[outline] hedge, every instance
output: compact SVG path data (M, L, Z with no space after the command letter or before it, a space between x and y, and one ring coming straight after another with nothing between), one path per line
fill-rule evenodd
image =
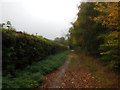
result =
M41 36L37 36L28 34L23 32L19 32L11 30L6 29L2 29L2 60L3 76L4 76L8 74L10 74L14 76L16 68L17 69L23 69L27 66L32 64L33 62L37 62L45 58L50 55L57 53L58 53L67 49L68 48L58 43L56 43L50 40L46 39Z

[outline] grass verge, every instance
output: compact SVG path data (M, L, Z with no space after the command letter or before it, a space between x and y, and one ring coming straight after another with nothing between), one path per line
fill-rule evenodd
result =
M100 81L100 82L102 86L100 87L105 88L118 88L119 84L118 86L119 82L118 84L118 76L120 75L118 75L114 72L107 69L106 68L100 61L96 59L91 56L84 53L80 53L79 56L80 60L81 58L81 63L83 66L83 68L87 68L89 71L91 73L95 76L96 80Z
M5 77L2 78L3 82L2 80L2 87L5 88L30 88L39 87L43 81L43 76L59 68L59 66L60 66L64 63L65 59L69 52L70 51L67 51L54 55L49 56L48 58L39 62L35 63L32 65L27 67L22 71L16 71L16 76L14 76L14 77L10 75L10 74Z
M75 58L73 57L72 56L70 64L70 68L72 68L74 66L74 62Z

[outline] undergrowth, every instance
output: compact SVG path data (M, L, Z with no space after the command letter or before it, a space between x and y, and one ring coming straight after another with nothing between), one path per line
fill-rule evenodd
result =
M55 70L64 63L64 61L69 52L70 51L67 51L54 55L49 56L47 59L43 60L33 64L32 65L27 67L23 70L21 71L19 70L18 72L18 70L14 73L17 75L13 76L9 74L6 76L1 79L3 79L2 86L4 88L29 88L40 87L40 86L43 81L43 76Z
M87 55L84 53L80 53L79 56L80 60L81 58L81 63L83 66L83 68L87 68L88 69L90 73L94 75L96 80L99 81L100 81L100 82L102 86L103 87L117 88L116 87L118 88L118 83L119 85L118 81L119 75L116 73L107 68L106 69L107 65L106 66L101 62L97 59L89 55Z

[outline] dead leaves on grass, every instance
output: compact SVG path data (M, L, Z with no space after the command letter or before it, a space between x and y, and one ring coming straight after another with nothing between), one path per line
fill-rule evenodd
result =
M58 73L60 73L60 69L46 76L45 75L45 80L42 86L45 88L57 88L55 87L60 88L99 88L103 87L101 85L101 81L97 81L99 80L97 79L96 78L91 72L90 73L88 69L84 67L79 59L75 59L74 62L75 65L71 68L68 67L66 71L65 72L65 73L62 78L60 78L58 82L59 82L59 86L57 86L53 85L53 83L56 79L58 77ZM78 56L73 54L69 56L71 57L72 59L72 57L77 58L77 57Z

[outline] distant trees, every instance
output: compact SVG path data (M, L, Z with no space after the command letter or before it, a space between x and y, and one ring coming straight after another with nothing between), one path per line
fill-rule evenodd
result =
M0 27L5 28L11 30L15 30L15 27L14 29L10 21L5 22L7 23L0 23Z
M3 27L5 24L6 23L0 23L0 27Z
M57 37L53 40L56 42L58 42L62 44L67 45L67 39L66 41L64 37L59 37L61 38Z

